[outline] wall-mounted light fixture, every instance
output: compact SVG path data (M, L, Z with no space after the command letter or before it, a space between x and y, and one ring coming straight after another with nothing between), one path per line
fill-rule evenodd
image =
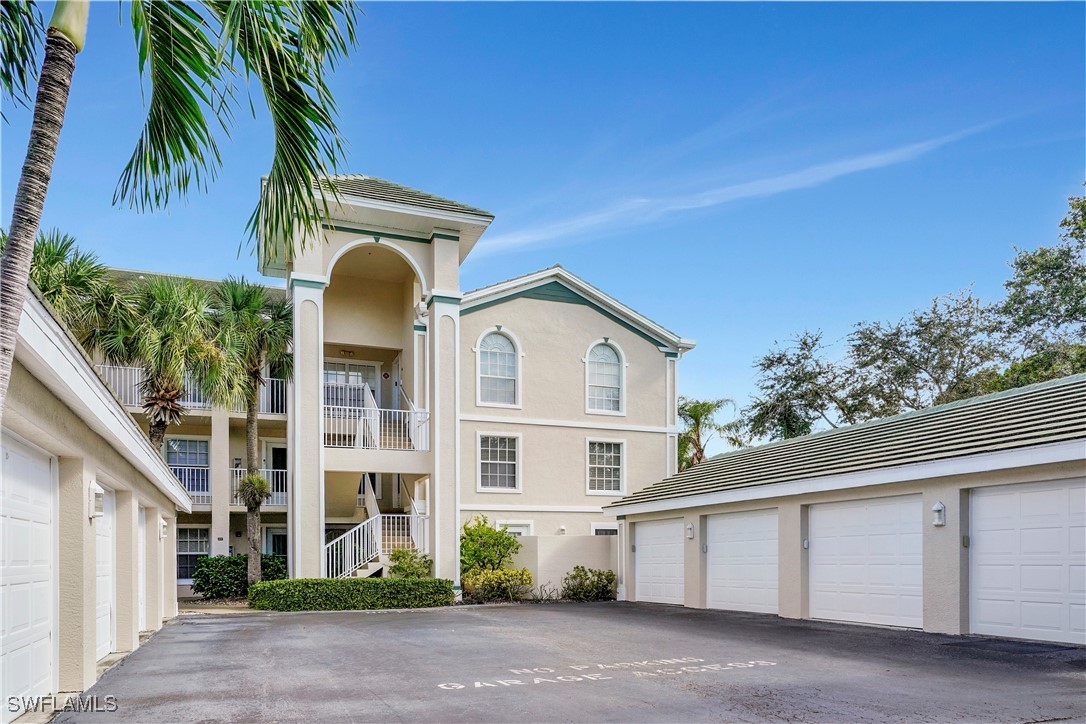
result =
M693 540L695 536L694 525L693 523L686 523L686 536L688 540Z
M93 520L104 516L104 503L105 495L104 490L95 483L92 483L89 489L88 504L88 515L89 519Z
M160 522L159 539L163 541L166 537L166 534L168 526L167 520L160 518Z
M932 525L938 527L946 526L946 506L939 500L932 508L933 517L932 520Z

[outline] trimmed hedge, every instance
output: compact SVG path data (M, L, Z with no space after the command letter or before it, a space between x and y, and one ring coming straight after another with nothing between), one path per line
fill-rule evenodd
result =
M281 611L316 611L361 610L434 607L451 605L455 599L452 580L444 579L420 578L344 578L340 579L296 579L260 582L251 587L248 594L249 607L257 609Z
M192 590L207 599L228 598L245 598L248 586L248 554L237 554L230 556L212 556L199 558L194 568ZM279 580L287 577L286 565L281 558L270 555L262 555L262 579L269 581Z

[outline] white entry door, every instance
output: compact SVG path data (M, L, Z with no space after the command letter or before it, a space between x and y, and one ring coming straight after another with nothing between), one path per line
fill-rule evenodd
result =
M634 524L635 597L639 601L676 604L684 604L684 573L683 524L682 519L670 519L661 521L639 522Z
M777 509L710 515L707 520L706 545L706 604L708 608L769 613L778 613L778 516Z
M810 616L814 618L919 628L923 627L922 542L924 518L922 495L908 495L810 506L809 547Z
M115 611L115 496L112 490L105 489L103 515L95 519L96 547L96 659L100 660L114 650Z
M992 487L973 490L971 503L970 578L970 628L973 633L1081 644L1086 644L1086 481L1079 479Z
M0 621L0 689L6 697L29 697L46 695L54 692L54 593L56 582L53 564L55 532L54 517L54 491L51 458L6 436L0 451L2 458L0 480ZM0 722L9 722L20 712L9 712L6 700L0 703Z

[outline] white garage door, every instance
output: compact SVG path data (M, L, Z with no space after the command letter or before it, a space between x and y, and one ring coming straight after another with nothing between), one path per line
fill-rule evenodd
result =
M114 556L115 500L114 493L106 488L104 498L104 515L95 519L96 547L96 660L106 656L114 650L114 639L115 585L114 576L115 560Z
M678 604L684 603L684 578L683 523L681 518L659 521L634 523L635 548L634 552L635 568L635 596L638 601Z
M922 497L917 495L811 505L809 523L810 616L815 618L920 628L923 624L922 606L922 536L924 519Z
M55 584L53 564L54 544L54 488L50 458L7 437L2 444L2 474L0 478L0 627L0 686L5 696L28 697L45 695L54 691L53 592ZM4 701L0 707L0 721L7 722L15 717Z
M771 613L778 613L778 515L776 509L709 516L707 520L706 592L708 608Z
M970 622L972 633L1086 644L1086 481L1079 480L992 487L973 490L971 507L970 576L971 599Z

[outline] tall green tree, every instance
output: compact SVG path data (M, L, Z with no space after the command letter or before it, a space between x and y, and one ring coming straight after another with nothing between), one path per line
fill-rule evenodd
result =
M156 277L138 282L130 291L131 305L110 320L108 328L99 330L96 336L97 346L109 362L142 367L140 389L144 399L143 408L148 420L148 437L153 447L160 449L170 426L178 424L188 411L183 402L187 391L199 391L215 406L230 407L240 400L246 386L246 373L241 363L240 344L235 332L217 324L211 311L211 292L191 280L168 277Z
M99 262L94 254L80 250L72 236L55 229L38 232L33 251L29 278L81 343L85 343L105 323L113 308L125 301L117 286L110 276L108 268ZM0 230L0 253L6 245L8 235Z
M261 579L260 522L260 507L271 490L266 481L261 488L260 460L258 445L259 406L262 387L266 385L265 370L274 369L277 375L285 379L291 377L293 366L292 342L293 332L292 309L290 302L284 298L271 299L265 287L248 282L243 278L230 277L215 288L213 303L216 322L236 343L233 348L239 356L239 363L244 371L244 393L246 412L246 474L243 491L238 488L247 508L248 556L248 577L250 585ZM257 493L265 491L263 497Z
M272 120L275 137L272 161L248 228L267 253L274 250L277 241L289 237L296 223L310 229L327 208L326 194L337 196L333 183L317 183L322 175L332 172L344 152L335 121L336 105L326 81L327 73L355 44L356 6L348 0L206 0L200 3L134 0L129 17L135 39L137 66L150 87L145 124L118 182L113 202L142 210L159 209L193 189L204 190L220 169L219 139L230 134L239 97L254 79ZM38 231L79 52L86 40L90 0L58 0L47 27L34 1L6 0L0 4L0 86L4 99L28 106L36 82L30 138L14 200L8 242L0 262L0 411L2 415L31 262L33 239ZM45 40L40 74L34 70L43 35Z
M723 409L736 407L734 401L725 398L701 400L680 396L678 404L678 415L684 426L678 437L678 468L680 472L703 462L707 458L706 448L714 436L719 435L725 442L733 447L746 447L750 441L745 437L741 421L737 420L723 423L717 420L717 416Z

